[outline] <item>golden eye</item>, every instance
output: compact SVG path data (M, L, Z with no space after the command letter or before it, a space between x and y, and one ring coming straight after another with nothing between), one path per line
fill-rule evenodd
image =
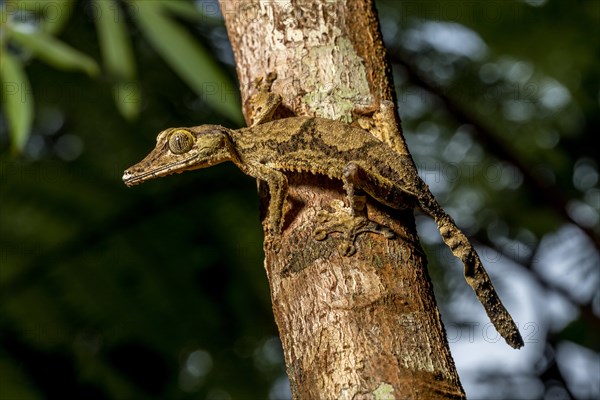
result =
M171 133L168 144L171 152L175 154L182 154L190 151L193 146L195 138L188 130L178 129Z

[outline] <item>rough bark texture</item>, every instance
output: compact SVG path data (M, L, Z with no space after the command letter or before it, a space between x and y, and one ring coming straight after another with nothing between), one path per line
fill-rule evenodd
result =
M270 285L274 314L280 333L293 394L296 399L403 399L463 398L464 394L452 360L426 268L425 256L419 245L412 211L396 212L372 202L368 204L369 215L377 222L384 222L398 233L396 240L389 240L380 235L364 234L357 241L357 254L345 258L337 251L338 239L334 236L322 242L313 239L317 210L328 207L333 199L345 200L341 183L317 176L294 174L289 176L289 193L282 246L278 253L265 248L265 266ZM370 0L329 1L295 1L221 0L221 7L234 51L243 100L253 94L252 81L272 71L279 75L272 89L284 97L282 116L309 115L354 122L357 114L368 115L377 109L380 100L393 100L393 90L375 12ZM265 194L261 194L263 207L269 202ZM250 109L244 108L247 121Z

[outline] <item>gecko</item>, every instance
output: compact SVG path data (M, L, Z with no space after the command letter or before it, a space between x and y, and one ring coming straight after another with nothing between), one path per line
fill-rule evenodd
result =
M254 110L250 127L231 129L218 125L206 125L184 128L170 128L158 133L156 147L141 161L124 172L123 181L128 187L159 177L208 167L231 160L243 173L267 184L270 197L268 206L267 231L268 241L277 243L282 232L288 184L287 174L299 172L319 174L342 182L346 195L347 207L341 202L332 203L333 211L321 210L317 215L317 227L313 233L314 240L325 240L330 235L336 233L342 234L342 243L339 248L343 256L351 257L356 251L355 239L363 233L381 234L392 241L395 237L393 230L368 218L365 203L366 194L378 202L394 209L419 208L435 221L443 240L455 256L463 262L465 279L474 291L497 330L512 348L521 348L524 343L517 326L499 298L479 257L471 243L437 201L426 184L420 177L410 154L396 151L365 129L343 122L318 117L300 116L278 119L272 119L283 98L269 90L276 76L268 75L266 80L256 80L257 93L250 99ZM395 112L393 103L385 100L372 120L381 134L390 137L401 137L396 124L390 122Z

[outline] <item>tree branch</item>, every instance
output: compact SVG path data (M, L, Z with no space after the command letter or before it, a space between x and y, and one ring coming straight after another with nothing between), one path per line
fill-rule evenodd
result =
M367 205L370 217L377 222L385 221L400 237L396 240L389 240L380 235L361 235L357 241L358 253L351 257L343 257L337 250L339 237L320 242L313 239L318 209L329 207L333 200L344 200L341 182L307 174L289 174L288 207L280 252L265 247L265 266L269 281L275 318L279 329L293 394L297 399L346 398L392 394L397 398L464 398L435 302L423 252L419 244L412 211L394 212L376 203ZM285 110L281 116L308 115L352 122L354 113L367 115L378 109L381 100L393 100L393 89L375 11L371 2L362 0L327 2L308 0L289 3L246 0L221 0L220 4L234 52L243 100L252 96L252 81L271 72L278 73L272 90L282 96ZM249 107L244 108L245 120L250 121ZM261 201L264 209L269 201L264 195Z

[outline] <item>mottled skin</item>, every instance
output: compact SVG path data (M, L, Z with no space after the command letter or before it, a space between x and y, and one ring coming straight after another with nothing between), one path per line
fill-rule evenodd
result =
M348 208L334 204L334 212L319 213L319 226L314 233L314 239L323 240L333 231L343 234L342 254L349 256L355 253L355 237L364 232L382 234L391 239L395 236L392 230L367 219L364 197L365 192L375 200L395 209L420 208L435 220L444 241L465 266L464 272L466 280L475 292L498 331L513 348L520 348L524 343L511 317L502 304L477 254L467 238L443 210L419 176L410 155L399 154L365 130L337 121L312 117L297 117L268 121L282 99L263 89L258 96L261 103L255 112L252 126L235 130L215 125L206 125L188 128L173 128L162 131L158 136L156 148L143 160L125 171L123 181L130 186L158 177L211 166L226 161L231 161L244 173L267 183L270 194L268 221L269 241L277 243L282 230L287 189L287 174L298 172L309 172L342 181L347 195ZM384 136L400 137L397 132L390 131L395 124L378 122L378 126ZM389 104L382 104L382 110L394 110ZM264 86L270 88L271 79Z
M350 208L356 211L354 191L361 189L380 202L394 208L414 208L418 203L418 193L430 194L426 185L418 176L410 158L399 156L368 132L350 125L326 119L310 117L296 117L267 122L251 127L234 130L215 125L206 125L188 128L173 128L165 130L158 135L156 147L146 158L125 172L124 181L129 186L157 177L211 166L226 161L233 161L238 168L248 175L267 182L272 200L269 209L269 229L271 234L280 235L283 222L283 211L287 188L286 172L309 172L328 176L329 178L342 180L347 191ZM169 139L176 133L186 136L183 132L191 133L195 143L186 153L174 154L169 148ZM317 153L320 159L315 159Z

